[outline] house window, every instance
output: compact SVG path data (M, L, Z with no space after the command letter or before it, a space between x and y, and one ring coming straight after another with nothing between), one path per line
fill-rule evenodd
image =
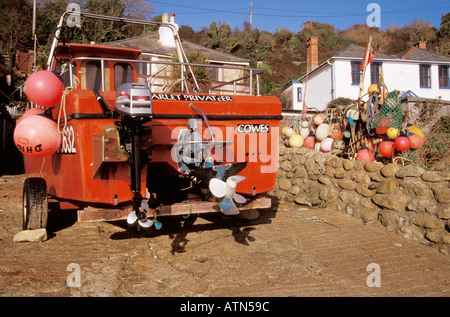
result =
M382 63L374 62L373 62L371 64L371 83L374 84L380 84L381 71Z
M361 74L360 67L361 69L361 62L359 61L352 61L351 64L351 70L352 84L354 85L358 85L360 84Z
M303 88L299 87L297 89L297 101L300 102L302 101L302 89Z
M431 88L431 66L429 65L421 64L423 65L419 65L420 69L420 87L423 88Z
M222 69L217 67L210 67L208 68L209 74L209 80L212 82L218 82L222 80ZM219 65L221 64L211 63L211 65Z
M450 88L449 77L449 69L450 67L446 65L440 65L439 68L439 88Z

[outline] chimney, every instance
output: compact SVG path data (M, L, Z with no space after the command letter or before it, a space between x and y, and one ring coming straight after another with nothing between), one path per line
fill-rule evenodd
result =
M417 43L414 46L414 47L422 49L427 50L427 43L425 41L421 41Z
M311 37L307 42L307 73L308 73L317 67L319 58L318 57L318 37Z
M162 46L168 48L176 48L174 33L173 29L168 26L163 25L161 26L160 26L158 31L159 35L159 40ZM170 14L170 22L169 19L169 14L165 13L162 16L162 22L168 24L172 24L176 31L178 31L178 26L175 22L175 14Z

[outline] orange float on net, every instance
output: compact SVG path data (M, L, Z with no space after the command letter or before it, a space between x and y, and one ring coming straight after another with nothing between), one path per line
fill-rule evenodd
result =
M414 150L420 149L424 144L424 139L421 135L414 133L408 137L410 141L410 148Z
M343 135L342 127L340 123L338 122L331 124L331 135L330 135L334 140L338 139L342 139Z
M425 135L423 131L419 127L415 126L410 126L407 128L407 132L410 133L418 134L419 135L423 138L425 138Z
M395 147L398 151L405 151L409 149L410 147L410 141L408 137L404 134L403 133L398 137L396 138L394 143Z
M324 122L326 118L327 117L323 114L317 114L313 117L313 121L316 126L318 126L323 123L324 123Z
M309 149L313 150L315 146L316 140L314 133L311 131L309 135L305 138L304 143L304 147Z
M49 156L56 152L60 145L61 141L61 137L55 121L42 114L35 114L25 118L18 123L14 131L14 136L13 136L15 144L19 151L25 155L38 158Z
M393 154L395 150L394 141L393 141L388 138L385 138L378 146L378 150L381 155L385 157L391 157Z
M364 145L363 145L357 153L357 160L360 160L368 162L372 162L376 159L375 158L372 152Z

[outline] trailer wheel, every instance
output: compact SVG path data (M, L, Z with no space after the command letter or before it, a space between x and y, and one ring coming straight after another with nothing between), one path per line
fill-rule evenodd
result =
M22 202L23 216L23 230L32 230L37 229L46 228L47 224L48 214L48 207L47 188L46 181L42 178L36 177L34 178L27 178L24 183L23 190L23 198Z

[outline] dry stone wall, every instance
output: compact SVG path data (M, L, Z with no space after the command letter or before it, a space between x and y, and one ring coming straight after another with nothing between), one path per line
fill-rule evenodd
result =
M281 201L314 207L333 208L347 213L366 222L376 222L393 231L405 238L419 241L436 247L443 253L448 255L450 251L450 173L442 173L431 171L426 171L420 167L411 165L402 167L394 163L384 165L380 163L345 159L332 155L303 148L290 148L281 146L277 179L277 186L273 193Z

